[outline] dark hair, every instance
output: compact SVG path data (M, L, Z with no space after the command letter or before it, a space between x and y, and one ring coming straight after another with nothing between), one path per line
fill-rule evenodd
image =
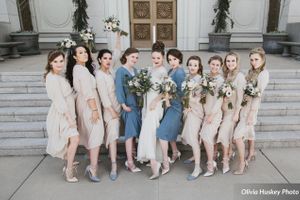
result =
M215 55L211 57L210 58L208 62L209 65L213 60L218 60L219 61L221 66L223 65L223 61L222 57L219 56L219 55Z
M152 46L152 53L155 52L161 53L163 57L165 54L165 44L161 41L156 41Z
M85 64L85 67L89 70L90 74L92 74L94 77L94 69L93 62L89 48L88 48L84 45L78 45L70 49L70 52L69 52L67 64L66 71L65 75L71 86L72 88L73 86L73 69L76 64L76 60L75 60L74 56L76 56L77 51L77 48L82 47L85 49L88 55L88 60Z
M187 61L186 65L188 66L188 65L190 61L190 60L194 60L198 61L199 67L198 72L197 73L201 75L203 74L203 66L201 60L202 59L198 56L197 56L193 55L195 56L190 56Z
M99 60L100 59L102 58L105 53L110 53L108 54L112 55L112 52L110 50L106 49L103 49L98 52L97 60L100 66L101 64Z
M182 52L176 49L170 49L167 53L167 62L169 63L168 57L170 56L168 55L171 55L177 58L178 60L179 58L179 64L182 64L183 58L183 54L181 53Z
M125 64L127 61L126 56L128 56L134 53L139 53L138 49L130 47L131 48L127 48L120 59L121 64Z
M64 58L65 58L65 54L62 51L58 50L53 50L48 53L46 68L45 66L46 73L45 71L44 75L44 79L46 79L47 74L52 70L51 61L52 63L54 59L55 60L57 57L62 56Z

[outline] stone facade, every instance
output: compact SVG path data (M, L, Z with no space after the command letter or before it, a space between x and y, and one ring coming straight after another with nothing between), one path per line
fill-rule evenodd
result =
M213 7L216 0L177 0L177 48L184 50L208 49L208 33L213 30L211 23L214 16ZM72 14L74 9L71 1L51 0L47 1L43 0L30 0L32 15L34 29L40 33L40 44L41 48L52 48L56 42L68 36L72 29ZM231 41L231 48L248 48L262 42L262 33L266 32L269 0L232 0L231 7L231 14L235 24L234 28L229 31L233 33ZM110 47L113 42L113 36L103 31L103 19L108 16L115 15L121 20L121 28L128 31L130 30L129 0L87 0L89 20L90 25L96 33L96 43L98 47ZM8 35L9 32L19 30L19 23L16 5L16 0L2 0L0 6L0 41L5 41L9 40ZM282 0L281 12L279 22L279 26L281 30L285 30L288 23L300 22L300 1L296 0ZM130 36L122 39L122 46L127 48L130 44Z

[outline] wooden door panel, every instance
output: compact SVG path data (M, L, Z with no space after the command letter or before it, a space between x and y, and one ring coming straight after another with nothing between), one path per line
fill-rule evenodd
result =
M156 40L161 40L165 43L167 47L176 47L176 0L130 0L130 15L131 37L131 44L133 47L144 48L151 48L153 40L153 26L156 26Z

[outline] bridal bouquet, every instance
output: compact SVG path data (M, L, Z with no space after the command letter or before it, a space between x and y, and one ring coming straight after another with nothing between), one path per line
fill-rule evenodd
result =
M218 98L227 98L231 97L233 93L235 88L232 83L233 82L225 82L220 88L218 92ZM233 107L231 100L228 104L228 109L232 109Z
M117 17L113 16L111 16L107 18L104 21L104 31L111 32L111 31L114 32L120 32L121 37L122 35L127 36L128 34L128 33L124 31L119 28L120 22L120 21Z
M143 97L152 87L151 77L148 73L148 70L144 69L142 69L137 75L131 78L127 78L127 82L126 84L130 93L138 95L137 96L137 102L139 107L143 107Z
M164 106L169 107L170 107L170 103L169 100L175 98L176 96L177 87L176 83L169 77L167 75L159 86L159 91L162 95L163 93L164 101Z
M56 46L57 46L59 50L65 51L69 49L73 46L76 46L77 45L76 42L68 38L66 38L62 40L57 43Z
M189 100L191 92L193 95L198 88L199 90L199 84L195 81L193 79L189 79L189 77L187 80L183 81L182 86L182 88L181 88L183 92L183 100L182 98L184 108L189 108Z
M86 28L88 29L81 30L79 34L81 39L90 50L94 52L95 48L94 40L95 34L94 32L93 34L92 28Z
M260 91L257 87L257 84L253 84L252 82L248 82L245 87L244 90L244 95L243 100L241 104L243 106L245 106L247 104L249 96L250 97L259 97L261 96L261 92Z
M214 95L214 91L216 87L216 85L215 78L210 77L208 74L204 74L201 80L200 84L202 87L200 102L203 104L207 103L206 102L206 97L208 93L212 95L213 97Z

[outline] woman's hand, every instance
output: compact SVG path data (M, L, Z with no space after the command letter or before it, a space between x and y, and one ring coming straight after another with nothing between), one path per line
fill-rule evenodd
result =
M76 121L72 119L72 118L70 114L71 113L65 113L65 116L69 125L70 128L76 128L77 126Z
M157 105L157 101L153 100L150 104L150 110L155 110L155 109Z
M93 110L92 113L91 119L92 123L97 123L97 122L99 119L99 114L98 110Z
M114 110L111 111L112 117L113 119L117 119L119 117L118 113Z
M207 116L205 120L207 122L205 123L211 124L211 123L213 119L213 115L211 114Z
M123 110L127 112L131 112L132 111L130 107L129 107L124 104L122 104L122 106Z
M239 113L235 114L234 115L232 120L234 121L232 122L237 122L239 119Z

